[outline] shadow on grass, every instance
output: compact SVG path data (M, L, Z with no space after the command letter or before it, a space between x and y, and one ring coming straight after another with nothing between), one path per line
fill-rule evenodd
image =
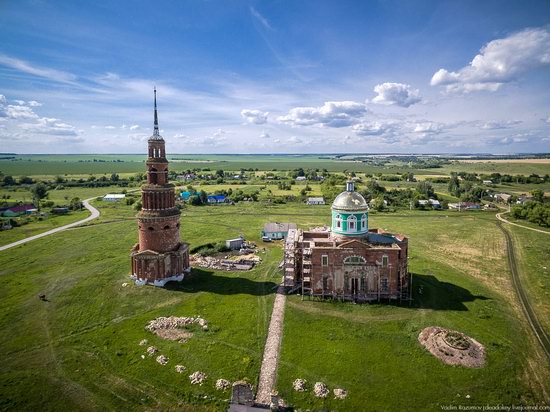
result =
M206 270L193 268L191 273L181 282L170 282L165 285L165 289L190 293L207 292L223 295L246 294L257 296L262 296L276 293L277 284L270 281L255 281L247 278L237 277L229 277L217 275L216 273Z
M413 300L411 304L411 308L419 308L437 310L467 311L469 309L463 304L466 302L471 302L475 300L486 300L490 298L479 295L474 295L468 290L460 286L450 283L441 281L432 275L428 275L412 273L413 296Z

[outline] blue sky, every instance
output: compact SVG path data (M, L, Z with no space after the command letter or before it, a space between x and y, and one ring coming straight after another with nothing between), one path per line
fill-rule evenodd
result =
M24 153L142 153L152 130L152 88L157 85L161 131L171 153L245 153L372 152L430 153L439 152L550 152L550 1L203 1L107 2L21 1L0 3L0 151Z

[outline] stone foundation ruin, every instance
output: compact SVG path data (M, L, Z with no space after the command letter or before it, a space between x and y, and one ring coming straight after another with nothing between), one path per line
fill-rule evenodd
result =
M427 327L419 334L418 341L423 346L433 355L447 364L471 368L479 368L484 366L486 355L484 346L472 338L460 332L437 327Z

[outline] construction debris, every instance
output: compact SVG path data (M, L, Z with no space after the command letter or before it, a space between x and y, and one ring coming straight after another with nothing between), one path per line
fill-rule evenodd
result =
M299 392L303 392L307 391L307 389L306 384L307 386L307 381L303 379L298 378L293 382L293 386L294 390Z
M126 283L125 281L123 284L122 282L122 287L127 287L128 285L127 281Z
M199 254L191 255L190 260L191 266L196 266L209 269L230 271L237 270L249 270L261 262L261 258L254 253L250 253L252 250L248 249L244 251L249 253L236 256L231 256L227 255L222 258L218 258L210 256L203 256Z
M156 359L156 360L159 364L163 365L163 366L167 364L169 359L165 356L163 355L159 355Z
M140 341L139 344L140 346L144 346L148 344L148 340L146 339L144 339Z
M191 384L195 385L196 384L202 385L204 381L205 381L207 377L205 373L198 371L197 371L192 374L189 377Z
M336 400L337 399L345 399L347 396L347 391L343 389L339 388L335 388L333 391Z
M158 353L158 349L156 347L152 346L151 346L147 348L147 353L149 356L153 356L157 351Z
M216 389L220 390L224 390L228 389L231 385L231 384L228 380L224 379L218 379L216 382Z
M208 330L208 324L206 320L200 317L178 317L173 316L169 317L160 317L150 321L146 326L145 329L164 339L171 340L176 340L184 344L189 338L193 336L193 333L186 329L189 326L195 324L199 325L204 330Z
M186 369L186 367L182 365L176 365L175 368L176 372L179 373L183 373Z
M329 391L326 385L322 382L319 382L315 383L313 391L315 396L318 397L325 397L328 395Z

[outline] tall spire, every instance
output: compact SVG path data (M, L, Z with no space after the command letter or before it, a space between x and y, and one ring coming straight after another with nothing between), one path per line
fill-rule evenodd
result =
M161 137L160 136L159 132L158 119L157 110L156 91L156 85L154 88L154 131L153 136L157 138Z

